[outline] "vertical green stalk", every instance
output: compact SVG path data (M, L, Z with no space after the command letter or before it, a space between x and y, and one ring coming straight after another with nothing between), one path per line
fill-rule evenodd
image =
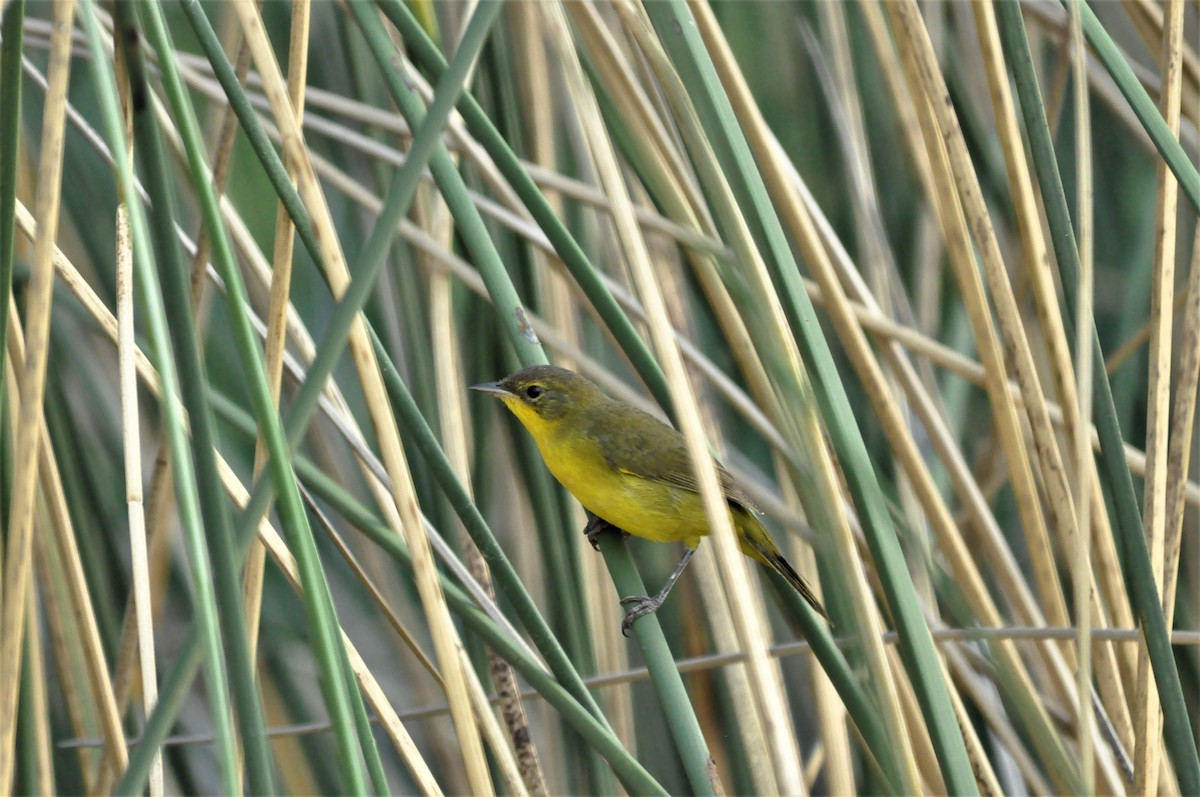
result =
M248 784L252 794L274 793L271 757L246 634L239 571L234 560L230 512L219 473L215 450L216 438L208 395L209 389L191 304L188 270L181 257L175 235L175 208L170 179L170 169L152 109L141 37L128 4L116 4L115 24L129 70L135 136L151 202L150 215L165 302L175 315L169 331L180 370L182 393L191 428L198 486L202 498L201 509L206 528L204 537L213 566L213 586L229 669L236 717L241 732Z
M115 82L92 0L83 0L79 9L92 61L92 75L108 144L115 163L118 191L128 210L139 299L145 315L151 359L159 373L162 388L164 424L171 454L178 510L194 586L198 633L194 636L197 666L201 655L208 664L208 694L217 743L217 757L220 764L223 790L231 794L239 792L234 735L229 711L229 691L210 565L206 546L186 428L178 402L179 382L170 348L165 309L151 255L150 238L146 217L138 196L124 138L124 130Z
M1094 359L1093 412L1101 447L1101 461L1117 517L1112 529L1125 553L1123 562L1135 612L1140 620L1162 706L1165 742L1175 766L1182 794L1200 794L1200 759L1156 584L1143 529L1142 518L1124 451L1124 443L1094 319L1078 319L1075 313L1080 267L1074 232L1019 5L1015 0L1006 0L996 5L997 17L1007 60L1011 63L1056 256L1065 297L1064 328L1069 339L1073 337L1078 324L1092 324ZM1108 39L1102 28L1096 33L1098 23L1085 4L1084 28L1094 47L1098 38ZM1185 179L1168 159L1182 186L1193 181ZM1155 108L1154 116L1163 121Z
M11 436L6 432L10 427L10 414L9 403L0 393L0 517L7 517L10 509L10 498L13 470L13 456ZM4 529L0 529L0 542L6 542L7 534L7 523Z
M345 689L351 700L351 708L360 747L364 756L374 795L391 795L383 763L379 753L374 731L358 682L339 634L337 653L340 661L342 675L345 680Z
M652 678L668 727L680 756L693 794L712 795L723 792L714 763L657 616L651 612L632 625L632 633L638 643ZM615 529L596 537L618 593L624 597L649 594L621 535Z

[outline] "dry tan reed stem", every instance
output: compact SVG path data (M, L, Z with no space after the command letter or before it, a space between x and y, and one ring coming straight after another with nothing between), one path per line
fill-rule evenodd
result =
M980 791L981 797L1000 797L1004 794L994 770L988 751L980 737L972 717L968 711L959 689L951 689L950 693L958 723L962 730L968 754ZM948 678L948 663L944 662L942 666Z
M151 629L167 603L164 597L168 574L172 524L167 522L174 495L171 479L168 435L160 434L153 472L150 481L149 522L145 524L150 547L147 552L147 579L150 593L149 620ZM140 662L136 595L130 595L126 602L117 659L113 674L113 683L118 708L123 714L131 697L135 677L146 678L139 670ZM133 164L133 113L125 54L122 49L113 47L113 18L102 9L96 9L102 25L111 37L105 41L109 55L113 58L123 127L123 142L127 155ZM93 779L93 791L107 794L119 773L103 759ZM202 283L193 278L193 308L199 308ZM160 757L156 756L152 769L157 768ZM103 147L103 141L97 136L96 141ZM163 531L154 535L155 528Z
M1074 91L1077 198L1077 240L1080 264L1076 312L1075 356L1079 414L1084 423L1091 423L1093 352L1090 324L1094 286L1094 267L1093 178L1090 103L1082 22L1082 0L1071 0L1071 41ZM1077 465L1074 500L1079 510L1076 533L1073 541L1064 540L1069 550L1077 628L1076 649L1077 656L1075 710L1076 738L1084 793L1093 793L1096 788L1096 756L1092 732L1096 725L1091 702L1093 672L1091 634L1093 624L1091 559L1087 537L1091 504L1089 497L1092 480L1085 462L1091 457L1086 431L1081 424L1072 437ZM1101 766L1109 759L1105 755L1098 761Z
M292 261L294 242L292 219L281 201L275 210L275 238L272 259L270 297L266 311L266 339L264 343L264 370L273 408L278 412L283 374L283 352L287 345L287 313L292 285ZM304 124L305 87L308 75L308 33L311 17L311 4L306 0L295 0L292 5L292 20L288 40L288 97L298 125ZM259 624L263 608L263 584L267 552L257 538L251 544L242 573L242 608L246 623L246 635L252 664L258 659ZM265 439L260 435L254 442L254 478L261 478L268 455ZM196 267L192 270L197 283L202 282L204 263L202 247L197 246ZM250 48L243 45L238 52L238 67L250 67ZM283 153L283 165L295 186L295 167L287 151ZM233 132L233 114L227 114L225 122L229 132ZM229 19L230 35L236 35L236 25ZM242 761L239 755L238 766L240 778Z
M8 537L4 560L3 599L0 609L0 795L11 791L15 762L16 707L20 681L22 647L33 558L33 528L36 505L39 452L43 425L42 412L48 354L53 277L52 261L59 217L67 90L70 71L71 32L74 15L74 0L54 4L47 94L40 145L35 213L41 222L34 246L31 278L26 306L27 341L26 355L20 362L20 409L13 448L13 478L8 521ZM114 744L107 749L115 761L123 761L123 747ZM114 740L121 737L119 721L113 738L111 725L105 729ZM12 313L13 327L17 327L17 313Z
M908 732L907 742L920 777L921 794L946 794L947 790L931 737L925 724L924 717L910 679L897 679L897 694ZM898 671L903 671L906 666L896 646L889 646L885 649L889 666ZM874 584L877 594L882 595L882 590Z
M108 743L109 754L105 759L124 768L128 756L110 675L73 527L62 482L47 431L43 428L43 441L39 457L42 490L49 513L48 525L50 533L38 545L54 545L62 568L72 614L77 625L78 636L71 641L81 648L95 711Z
M1173 627L1177 592L1185 503L1197 398L1197 383L1200 376L1200 230L1197 231L1192 244L1192 259L1186 296L1187 300L1180 338L1177 389L1170 426L1171 430L1168 496L1166 506L1165 568L1163 586L1163 603L1168 629Z
M269 301L266 313L267 333L264 345L265 373L274 408L278 411L281 391L283 362L287 332L287 311L289 307L294 245L294 228L289 214L281 201L276 208ZM311 7L310 0L297 0L292 3L288 58L287 95L298 125L303 123L308 66ZM243 572L243 596L246 628L252 662L256 658L259 636L266 548L256 539L249 550ZM265 439L261 435L256 441L253 471L256 478L262 473L268 456ZM284 166L295 185L295 165L289 153L284 152Z
M470 493L471 487L467 432L467 412L464 401L463 374L458 335L454 322L452 281L446 273L431 269L429 287L430 327L439 428L445 453L460 481ZM501 712L508 730L507 735L494 733L499 728L484 699L484 712L479 716L485 734L502 764L501 770L507 782L515 779L517 788L523 793L544 794L546 790L536 745L531 734L512 667L488 646L486 651L493 688L502 698ZM444 200L427 186L421 186L414 207L414 219L446 248L453 247L453 219ZM491 599L496 598L489 568L462 524L455 521L463 557L471 575ZM467 677L474 698L483 693L475 677Z
M125 743L95 614L91 602L64 490L47 430L42 426L38 430L43 439L38 449L37 474L41 500L38 528L44 524L45 530L33 538L34 552L39 558L52 560L59 576L54 587L66 590L73 633L59 635L56 641L61 643L60 656L65 655L61 649L68 649L73 662L82 659L83 675L83 693L88 701L76 699L81 714L92 716L100 725L105 744L103 760L124 762L128 758ZM10 315L9 352L13 362L26 362L29 354L15 313ZM23 390L22 380L29 375L15 371L14 394ZM32 596L33 584L32 578L26 586ZM25 211L18 201L18 211Z
M127 510L129 525L133 617L137 642L137 657L144 713L149 716L157 701L157 664L154 640L153 607L145 521L140 428L140 411L137 393L135 320L133 302L133 252L126 209L122 204L117 211L116 293L119 334L118 355ZM150 797L161 797L165 787L161 752L153 758L149 775Z
M1156 168L1155 244L1150 313L1151 332L1148 355L1147 419L1146 424L1146 473L1143 502L1143 523L1157 586L1162 590L1164 577L1169 453L1169 421L1172 413L1170 393L1177 222L1178 200L1178 182L1165 161L1159 158ZM1136 699L1134 705L1134 732L1136 740L1134 763L1134 794L1154 794L1158 792L1162 718L1159 698L1146 645L1138 648ZM1184 67L1182 49L1184 13L1184 0L1171 0L1167 5L1165 28L1159 21L1161 36L1159 47L1162 81L1159 109L1173 136L1178 137L1180 128L1182 83Z

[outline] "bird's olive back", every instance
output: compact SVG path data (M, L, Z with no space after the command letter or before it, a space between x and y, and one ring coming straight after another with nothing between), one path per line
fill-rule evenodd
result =
M571 371L553 366L534 366L516 372L503 380L500 385L543 419L550 421L560 420L575 412L585 412L607 401L607 397L589 380Z

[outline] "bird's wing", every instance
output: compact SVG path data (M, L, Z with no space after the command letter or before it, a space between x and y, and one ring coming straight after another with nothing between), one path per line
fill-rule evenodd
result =
M607 465L614 470L694 492L700 492L682 434L650 415L639 411L636 415L623 415L621 423L604 423L604 435L596 435ZM724 467L718 461L717 468L723 494L728 501L752 513L758 512L755 505Z

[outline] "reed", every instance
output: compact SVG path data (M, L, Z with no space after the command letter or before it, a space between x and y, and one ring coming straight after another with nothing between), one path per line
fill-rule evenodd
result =
M1191 473L1200 354L1200 66L1195 5L998 0L968 4L572 0L568 2L125 3L0 1L0 516L0 793L336 792L507 793L1200 793L1200 766L1191 718L1200 708L1198 528L1200 487ZM660 584L680 552L610 534L592 551L580 507L550 477L521 428L465 387L544 361L568 366L682 429L701 478L718 458L763 509L767 526L819 592L835 624L819 625L788 590L740 555L722 522L661 610L621 637L619 597Z

